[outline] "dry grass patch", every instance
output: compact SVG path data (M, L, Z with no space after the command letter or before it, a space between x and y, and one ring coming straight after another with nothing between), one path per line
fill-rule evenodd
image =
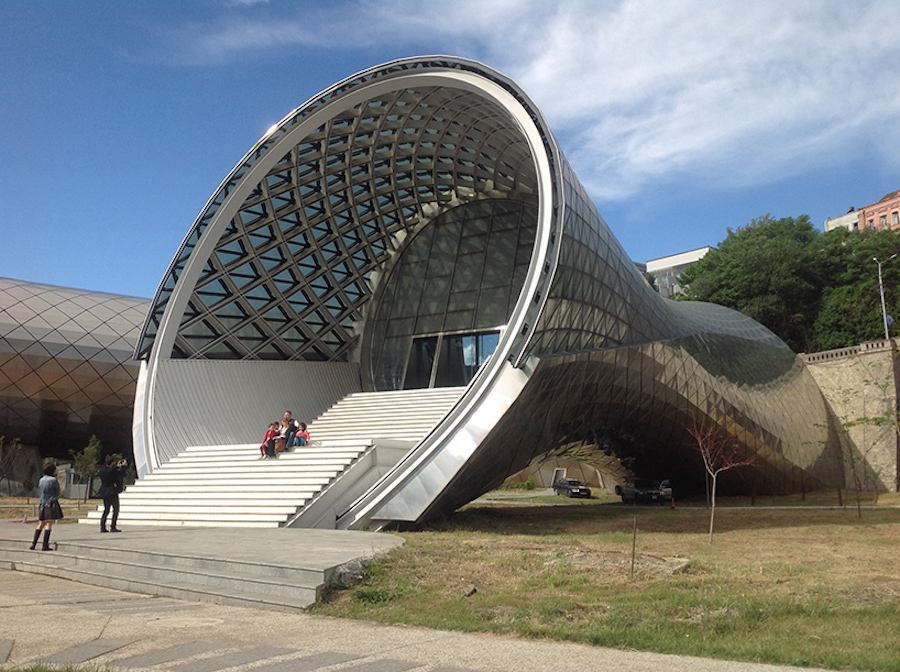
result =
M699 508L626 507L618 503L592 506L471 506L426 532L404 534L407 544L372 566L365 586L335 592L328 602L314 608L317 613L462 630L474 630L578 641L599 645L715 657L847 669L900 670L900 562L900 510L886 507L864 510L860 520L855 510L795 509L770 510L725 508L717 514L715 544L707 544L707 510ZM631 576L631 542L635 517L638 529L635 570Z
M33 497L29 498L21 497L0 497L0 520L12 522L35 522L37 518L37 510L39 498ZM59 499L65 517L59 523L66 523L76 522L79 518L87 516L89 512L94 510L101 501L89 499L84 504L81 500Z

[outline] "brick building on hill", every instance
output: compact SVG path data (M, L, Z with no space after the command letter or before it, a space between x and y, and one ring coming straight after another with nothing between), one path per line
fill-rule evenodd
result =
M843 215L825 220L825 232L842 226L850 230L861 230L867 228L876 230L895 229L900 229L900 190L885 195L881 200L858 209L851 208L849 212Z
M879 201L873 204L864 207L859 210L859 228L873 228L877 230L894 229L900 228L900 190L888 194Z

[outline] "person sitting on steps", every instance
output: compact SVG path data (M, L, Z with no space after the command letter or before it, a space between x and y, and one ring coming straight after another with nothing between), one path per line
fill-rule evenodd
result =
M304 422L300 422L295 441L295 445L301 446L305 446L309 444L310 438L310 434L307 428L307 424Z
M276 456L280 453L284 452L287 448L287 438L291 430L290 422L285 416L281 421L280 428L275 438L275 452Z
M285 451L291 448L295 445L294 440L299 429L300 423L292 417L292 411L285 411L282 422L282 424L287 423L286 430L283 430L285 445Z
M279 425L276 421L269 424L269 425L263 441L260 447L261 457L260 459L266 459L271 457L275 457L275 441Z

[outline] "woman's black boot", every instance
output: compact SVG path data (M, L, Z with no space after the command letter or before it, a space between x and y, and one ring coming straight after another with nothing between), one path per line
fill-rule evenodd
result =
M31 547L30 545L30 550L35 550L36 548L37 543L42 530L39 528L37 528L34 533L33 541Z
M49 539L51 531L50 529L44 530L43 542L42 551L50 551L54 550L49 545Z

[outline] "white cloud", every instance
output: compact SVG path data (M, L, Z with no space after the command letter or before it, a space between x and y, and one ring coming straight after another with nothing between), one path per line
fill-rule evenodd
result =
M900 14L892 3L704 3L635 1L621 3L614 12L603 14L584 4L561 11L545 24L545 48L541 56L512 65L512 73L564 135L567 154L591 194L608 199L624 198L636 192L647 180L689 175L717 183L760 183L815 165L840 160L840 154L871 137L897 136L897 101L900 96L900 46L891 36L900 33Z
M894 1L816 2L759 0L749 3L647 0L581 2L457 0L453 3L400 1L323 4L289 16L275 16L269 7L251 21L234 16L200 30L191 27L193 58L225 60L275 46L298 45L340 49L371 47L440 51L477 58L516 79L544 112L581 180L595 197L614 200L631 196L650 180L690 178L716 184L759 184L835 161L861 143L881 142L896 149L900 134L897 121L900 102L900 14ZM898 162L895 149L884 150L885 161Z

